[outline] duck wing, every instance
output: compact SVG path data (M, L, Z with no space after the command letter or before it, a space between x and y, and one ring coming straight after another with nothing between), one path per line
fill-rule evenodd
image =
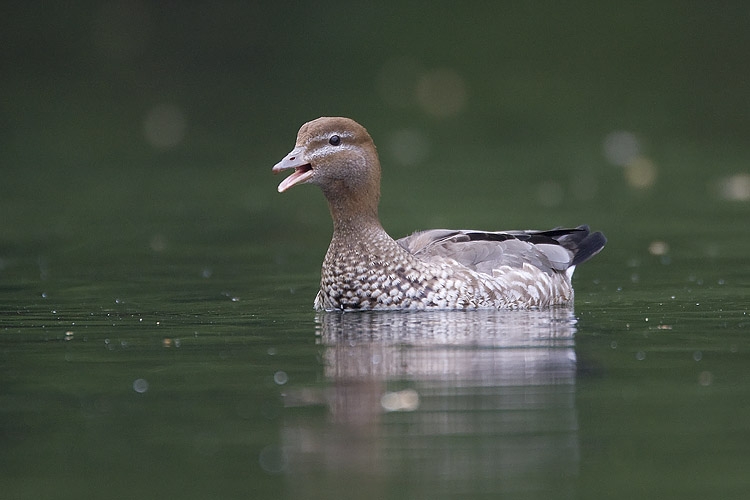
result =
M525 264L530 264L549 274L567 271L571 274L574 266L587 260L601 250L607 241L601 232L591 233L588 226L583 225L575 228L557 228L545 231L530 230L493 232L470 230L452 230L438 229L418 232L398 240L398 244L417 257L428 261L432 260L451 259L478 272L492 274L493 270L505 266L519 269Z

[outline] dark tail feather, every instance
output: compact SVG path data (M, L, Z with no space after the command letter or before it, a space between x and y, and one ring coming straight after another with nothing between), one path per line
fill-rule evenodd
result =
M574 257L571 265L577 265L584 262L592 257L602 250L607 241L606 237L600 232L591 233L588 225L582 225L577 227L575 231L556 238L560 244L574 253Z

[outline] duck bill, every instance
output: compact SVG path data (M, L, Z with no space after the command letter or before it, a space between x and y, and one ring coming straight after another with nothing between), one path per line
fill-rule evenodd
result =
M295 185L307 182L311 177L313 173L311 165L304 160L304 147L301 146L294 149L289 153L278 163L272 169L273 174L277 174L285 170L294 169L293 173L282 181L277 188L280 193L285 191Z

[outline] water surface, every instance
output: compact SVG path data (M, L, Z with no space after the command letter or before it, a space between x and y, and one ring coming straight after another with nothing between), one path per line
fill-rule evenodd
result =
M749 415L747 271L733 258L713 257L711 266L696 267L689 257L667 261L643 253L643 261L615 264L622 251L614 248L577 272L577 306L552 310L401 313L315 313L310 309L318 273L281 273L278 264L258 265L231 249L209 267L199 258L171 256L167 249L131 265L80 264L59 270L53 262L19 256L6 265L2 299L2 465L5 491L12 498L66 498L103 495L113 498L177 494L186 498L333 497L357 490L363 498L546 497L706 497L719 490L727 498L740 498L747 489Z

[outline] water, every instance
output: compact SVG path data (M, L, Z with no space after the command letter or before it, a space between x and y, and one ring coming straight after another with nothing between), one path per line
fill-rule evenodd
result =
M103 495L113 499L163 495L197 498L343 497L354 490L362 498L547 497L567 498L644 496L702 498L720 491L724 498L741 498L748 489L750 398L747 286L749 273L733 238L711 240L718 249L708 264L675 241L667 259L627 243L618 248L616 236L607 251L577 271L577 306L549 311L317 314L310 310L317 280L316 259L302 248L286 249L292 260L256 251L244 241L218 243L196 257L186 244L145 245L142 255L125 259L115 247L109 257L76 259L63 249L25 255L6 251L0 320L2 380L1 401L3 485L8 498L68 498Z
M166 15L147 2L109 2L39 8L30 2L3 6L0 150L0 497L5 498L594 498L748 498L750 491L750 172L746 6L650 2L637 6L495 4L469 9L439 0L428 13L420 4L375 5L338 14L311 4L298 10L219 2L210 8L187 6ZM279 196L270 167L291 149L300 123L325 114L351 115L369 128L384 162L381 219L392 236L440 226L502 230L587 223L610 239L604 251L575 271L576 307L551 311L315 314L312 304L331 227L321 193L304 185Z

